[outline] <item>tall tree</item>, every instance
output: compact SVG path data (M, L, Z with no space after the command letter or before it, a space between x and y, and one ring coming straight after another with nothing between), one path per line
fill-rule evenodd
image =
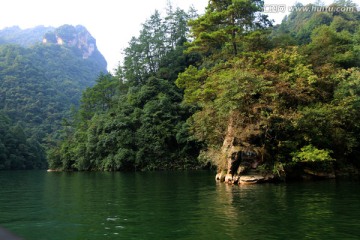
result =
M186 25L189 15L183 10L178 9L168 11L168 15L162 18L157 10L144 24L138 37L133 37L125 51L125 56L123 64L114 75L103 75L99 77L95 86L87 89L83 94L78 118L69 126L70 132L64 135L64 140L50 152L50 166L57 169L98 170L116 171L121 170L135 170L179 168L193 167L198 165L196 158L198 146L194 140L189 136L188 127L186 121L190 114L190 109L181 105L183 95L181 90L176 87L175 82L177 75L185 69L191 61L184 53L184 44L187 40L188 29Z
M294 12L279 26L273 30L273 41L278 30L292 42L279 44L266 38L266 31L257 31L269 24L259 11L262 1L229 1L210 1L205 14L190 22L193 39L187 52L201 53L204 58L197 65L188 67L184 72L180 73L177 82L178 86L184 89L184 104L198 107L198 111L188 120L195 137L205 143L204 154L213 160L220 169L232 175L237 174L232 163L247 160L241 158L246 154L254 155L253 162L260 163L276 172L285 165L293 166L301 162L318 162L317 167L331 168L334 158L339 163L344 155L355 155L359 139L347 126L357 132L356 120L359 114L350 114L358 108L355 81L358 69L352 68L357 66L357 40L358 13L332 13ZM339 95L338 88L347 92L342 100L334 100L334 93ZM347 82L354 87L350 99L345 86ZM316 168L316 163L310 166Z
M206 10L205 14L196 19L189 22L191 29L192 36L194 39L188 51L193 51L198 52L206 56L220 51L226 49L228 54L238 55L239 49L241 50L241 41L245 34L256 29L261 29L271 24L266 15L262 14L261 13L263 7L264 1L258 0L210 0Z

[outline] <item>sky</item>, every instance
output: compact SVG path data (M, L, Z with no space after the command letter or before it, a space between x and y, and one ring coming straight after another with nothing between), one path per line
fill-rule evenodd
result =
M121 61L123 57L122 52L127 46L132 36L138 36L142 24L156 9L163 13L169 0L91 0L63 0L59 1L39 0L9 0L1 3L0 14L0 29L13 26L18 26L23 29L34 27L40 25L58 27L65 24L78 25L84 25L97 42L97 46L108 62L108 70L111 71L115 69ZM207 4L209 0L171 0L172 5L187 10L190 6L194 6L200 14L204 12ZM275 19L276 23L280 23L282 18L289 12L268 14L273 19ZM284 0L265 0L265 4L284 4ZM294 5L296 1L286 0L286 7ZM305 4L310 3L315 1L301 0L297 1ZM326 3L331 3L332 1L322 0Z

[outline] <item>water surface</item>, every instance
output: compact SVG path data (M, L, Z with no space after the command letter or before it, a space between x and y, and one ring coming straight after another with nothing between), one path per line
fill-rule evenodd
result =
M78 239L216 239L360 239L360 190L358 181L334 181L302 182L282 184L271 184L244 186L229 186L214 182L214 172L161 172L139 173L51 173L40 171L18 171L14 172L0 172L0 225L28 240L49 239L53 240Z

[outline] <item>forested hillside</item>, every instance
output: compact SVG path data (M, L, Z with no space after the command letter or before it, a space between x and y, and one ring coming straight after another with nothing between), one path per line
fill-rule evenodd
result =
M0 47L0 111L4 120L0 130L4 132L3 143L0 147L5 149L2 154L6 160L0 160L0 169L16 169L46 167L45 149L60 137L60 130L63 119L69 117L71 109L78 107L82 91L94 84L101 72L106 72L106 61L96 48L95 41L92 37L81 46L68 43L89 34L84 27L74 27L65 25L49 32L44 33L43 40L51 34L64 42L39 41L27 47L15 44L9 44L6 40L12 39L12 31L1 31L1 35L5 41ZM17 27L16 35L26 36L30 39L34 38L38 39L39 28L33 28L35 32L28 30L21 31ZM18 145L8 143L13 138L21 144L30 144L28 149L19 150ZM89 56L86 44L93 44L90 48L92 52ZM22 160L21 164L13 163L15 158ZM37 150L36 156L31 152L35 145ZM73 37L66 42L67 34Z
M166 17L161 17L158 10L145 22L139 36L131 39L129 47L125 49L125 56L123 65L119 66L118 71L114 76L108 74L100 77L94 87L86 90L82 95L80 110L66 128L67 137L50 153L50 167L55 169L74 170L142 170L180 168L188 168L197 166L198 145L189 134L186 119L193 113L194 109L181 104L183 97L182 91L176 87L175 82L177 75L196 60L195 56L184 54L184 44L187 40L188 27L186 22L195 14L178 9L174 10L169 6Z
M80 110L68 123L65 138L50 154L51 168L69 170L110 170L184 168L198 166L208 163L215 165L219 171L229 175L228 181L235 181L237 176L253 170L282 177L306 173L321 176L330 176L359 167L360 121L359 77L360 49L360 15L352 1L336 1L331 5L332 9L349 9L345 11L303 11L293 12L279 25L273 26L262 10L264 2L259 0L221 1L211 0L202 16L169 8L164 19L156 12L145 22L139 36L132 38L125 52L125 59L115 75L102 75L94 87L87 89L83 95Z
M177 85L185 90L184 104L201 108L189 120L193 134L197 139L206 143L202 155L216 164L220 172L228 173L228 181L237 181L237 176L256 168L261 172L269 172L283 177L289 173L302 175L302 171L320 176L330 176L336 174L336 170L359 166L359 119L359 57L360 15L351 1L336 1L331 7L350 7L351 11L329 11L292 12L279 26L271 27L261 12L263 1L210 1L205 15L190 22L194 39L187 52L201 54L202 58L196 65L188 67L177 79Z
M39 143L37 139L33 137L27 137L20 123L14 125L8 117L0 111L0 170L7 169L37 169L46 167L46 157L43 148Z

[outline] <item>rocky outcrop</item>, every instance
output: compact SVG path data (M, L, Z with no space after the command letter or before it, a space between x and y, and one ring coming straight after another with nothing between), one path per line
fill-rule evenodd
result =
M225 178L225 182L228 183L232 183L233 179L233 175L231 174L226 174Z
M265 130L261 127L261 123L255 119L245 120L242 114L234 112L229 118L226 134L223 143L217 167L219 172L216 176L216 180L220 182L224 182L228 184L238 184L236 185L263 183L272 181L295 180L302 180L331 179L340 176L360 175L355 166L349 166L340 170L334 164L328 163L325 165L321 162L299 162L291 164L274 163L272 167L271 172L267 171L263 160L266 153L262 138Z
M71 47L75 47L81 50L82 55L84 59L89 58L97 49L96 45L96 41L87 30L84 26L78 25L76 27L69 25L63 25L53 31L46 33L43 38L43 43L46 44L53 43L51 44L65 45Z
M226 173L222 172L218 173L217 172L215 179L217 181L224 182L225 181Z
M256 137L260 132L256 125L250 125L245 128L239 128L236 124L237 117L234 113L230 118L228 124L227 132L223 142L221 153L222 158L220 162L226 163L219 168L219 172L216 176L216 180L230 184L251 184L269 181L274 179L274 175L266 175L257 170L262 161L263 150L258 145L254 144ZM237 132L238 129L242 129L242 132Z
M272 174L263 174L256 170L252 169L247 172L240 174L230 174L218 173L216 176L216 181L228 183L226 184L233 184L244 185L262 183L273 181L276 177Z
M265 181L265 177L260 175L246 175L244 176L240 176L239 179L239 184L251 184L260 183Z

